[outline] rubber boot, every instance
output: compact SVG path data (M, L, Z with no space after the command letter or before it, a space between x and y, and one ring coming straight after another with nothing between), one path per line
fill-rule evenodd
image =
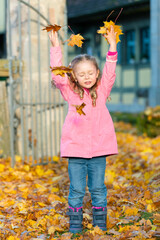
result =
M93 225L94 227L97 226L102 230L105 231L107 231L106 225L107 217L107 207L94 207L93 205L92 209L93 215Z
M81 232L82 230L82 224L83 216L82 207L78 208L73 208L69 207L69 212L68 210L67 214L70 218L70 222L68 223L70 223L69 232L76 233Z

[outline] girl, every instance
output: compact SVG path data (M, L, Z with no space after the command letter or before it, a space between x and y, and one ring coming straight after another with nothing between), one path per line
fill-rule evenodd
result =
M75 57L71 63L71 65L74 73L64 77L52 74L52 79L55 86L59 88L64 99L68 102L69 108L62 130L61 145L61 157L68 157L68 169L70 181L70 186L68 199L69 209L68 214L70 217L70 232L76 233L82 231L82 223L83 217L82 210L83 198L85 194L86 182L86 177L88 174L88 185L92 200L93 222L93 226L98 225L102 230L106 231L107 204L107 190L104 183L106 163L106 156L118 153L117 148L117 142L113 122L106 106L106 100L109 96L116 77L115 71L117 58L116 43L116 34L112 26L110 32L103 36L108 40L110 47L107 55L102 77L100 77L100 72L95 58L85 54ZM50 52L50 61L51 67L61 66L61 60L62 56L57 33L52 31L49 34L52 45Z

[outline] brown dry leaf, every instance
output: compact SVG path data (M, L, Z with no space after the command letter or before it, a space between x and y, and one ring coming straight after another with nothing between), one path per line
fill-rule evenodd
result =
M65 233L61 235L61 240L71 240L71 238L73 234L71 233Z
M83 41L81 41L85 39L79 34L76 35L74 34L73 33L67 41L68 41L68 46L74 47L72 46L77 45L78 47L82 47Z
M61 67L50 67L53 74L54 73L55 75L59 75L63 77L64 77L66 73L71 73L72 72L72 68L63 66L59 66Z
M80 104L82 105L71 105L77 108L76 109L77 113L79 113L80 115L84 114L82 115L86 115L84 111L83 112L83 108L87 105L84 103Z
M103 235L104 234L104 230L103 232L97 225L96 228L95 226L93 230L89 230L89 231L94 237L97 233L99 235Z
M48 32L52 30L57 32L58 31L60 30L61 26L55 24L53 25L49 24L51 25L49 25L42 29L42 30L46 30Z
M99 28L101 29L96 31L98 32L96 33L103 34L101 35L107 34L107 30L111 31L109 30L111 30L111 26L113 26L115 32L117 32L116 37L116 43L118 43L120 41L119 36L120 35L122 35L123 34L121 29L119 28L122 26L115 25L115 23L111 21L110 22L106 21L104 21L104 26ZM107 42L108 42L108 41L106 38Z

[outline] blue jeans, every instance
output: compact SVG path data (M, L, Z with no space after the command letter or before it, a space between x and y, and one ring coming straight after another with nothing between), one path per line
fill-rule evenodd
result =
M74 158L72 157L68 159L68 169L70 181L70 186L68 199L68 203L70 207L77 208L81 207L83 204L83 199L85 194L86 184L86 177L88 173L88 185L90 193L91 193L92 205L98 207L106 207L107 205L107 189L104 183L105 174L106 162L106 156L101 156L99 157L95 157L86 159L84 158Z

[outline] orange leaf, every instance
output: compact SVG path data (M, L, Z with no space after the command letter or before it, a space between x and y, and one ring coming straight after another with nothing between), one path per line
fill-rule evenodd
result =
M9 240L20 240L20 238L18 238L15 236L10 236L6 239Z
M129 208L129 207L125 210L125 214L128 216L137 215L137 214L139 210L140 209L135 208L137 207Z
M88 229L92 229L93 226L90 222L87 226Z
M54 68L50 67L53 74L54 72L55 75L59 75L63 77L65 76L65 73L71 73L72 71L72 69L68 67L62 66L58 67L52 67Z
M79 34L75 35L76 34L72 34L70 38L71 39L66 40L68 41L68 46L72 46L73 47L74 45L78 45L76 46L81 47L83 43L83 42L81 41L85 39Z
M144 198L147 199L151 199L152 197L151 192L148 190L147 189L144 193Z
M0 164L0 172L3 172L5 168L5 165L4 164Z
M51 25L49 25L42 29L42 30L46 30L48 32L52 30L56 32L60 30L61 26L55 24L53 25L49 24Z
M111 30L111 26L113 26L115 32L117 32L116 37L116 41L118 44L119 40L120 42L119 35L122 35L123 34L121 29L119 28L122 26L115 25L115 23L111 21L110 22L106 21L104 22L104 26L99 28L101 29L96 31L98 32L96 33L103 34L101 35L106 34L107 34L107 30L111 31L109 30ZM108 43L109 43L107 39L106 39Z
M87 104L83 103L80 105L71 105L76 107L76 111L81 115L81 114L86 115L83 111L83 109L86 105Z
M67 233L69 232L62 234L61 236L61 240L70 240L72 236L72 233Z

